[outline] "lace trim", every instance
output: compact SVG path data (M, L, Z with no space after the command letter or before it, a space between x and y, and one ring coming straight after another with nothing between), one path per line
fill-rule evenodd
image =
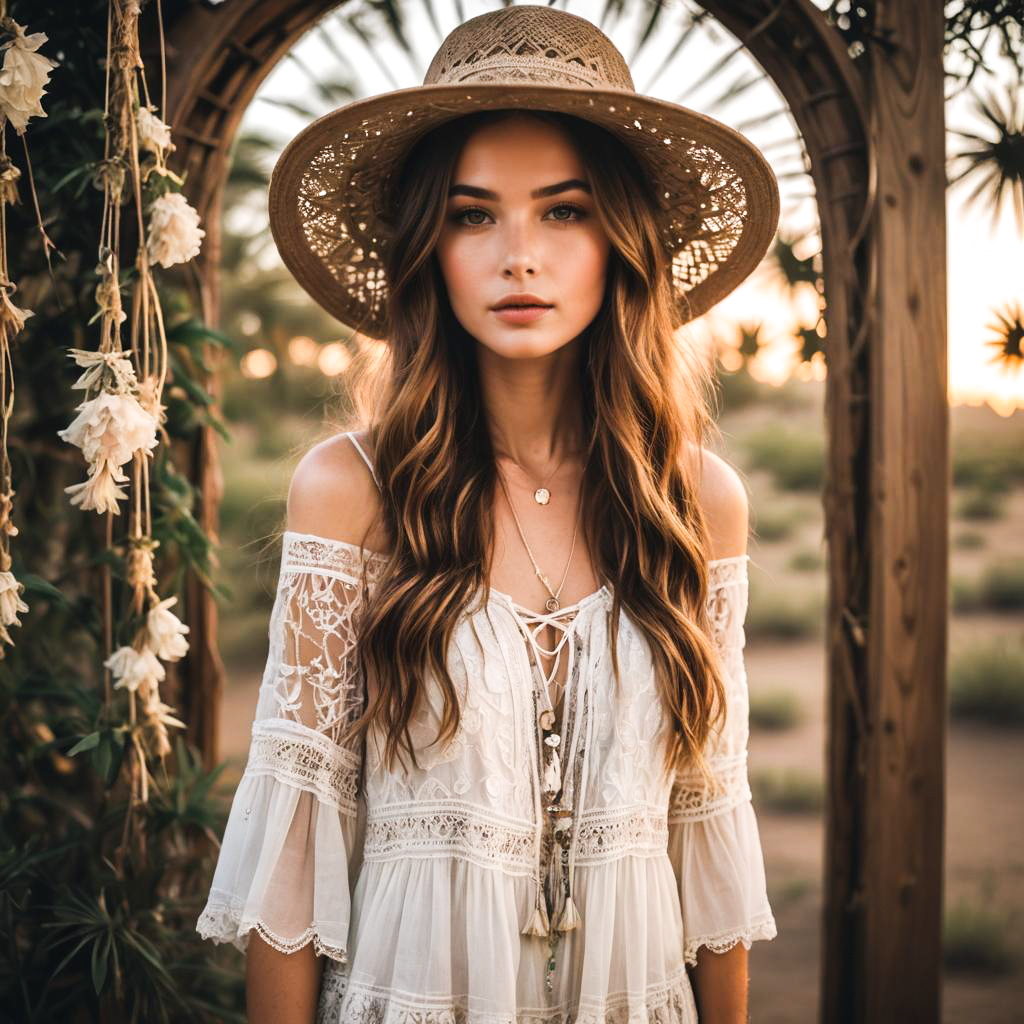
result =
M348 964L347 949L326 942L322 939L319 928L315 923L308 928L296 939L288 940L278 935L257 918L244 916L244 901L230 895L211 890L209 901L197 921L196 930L202 938L219 943L229 942L243 953L247 952L251 930L255 930L266 943L279 952L290 954L306 946L312 940L315 954L326 957L340 964Z
M497 867L509 874L534 876L536 872L534 861L534 825L510 819L502 819L483 812L472 804L448 800L441 802L418 802L414 804L392 805L368 812L365 829L364 861L388 861L412 856L441 857L458 857L484 867Z
M579 1024L638 1024L641 1020L653 1024L699 1024L691 984L684 968L662 983L650 986L638 993L612 993L603 1001L588 999L541 1008L518 1008L508 1013L468 1010L468 997L464 994L436 997L394 991L352 981L348 967L329 962L324 969L315 1024L494 1024L564 1024L567 1020Z
M777 927L773 914L769 911L743 928L713 936L703 936L695 938L687 938L684 944L684 960L687 965L696 966L698 948L704 946L718 954L727 952L741 941L745 949L750 950L753 941L774 939L777 934Z
M362 548L352 543L313 534L285 531L283 538L282 567L289 570L319 570L338 574L351 582L358 582L361 569L366 565L368 579L377 580L390 557L384 553ZM749 554L744 554L708 560L709 592L746 580Z
M388 560L387 554L369 550L347 542L294 531L284 531L282 542L282 571L313 570L335 574L351 583L359 584L364 565L368 580L377 581Z
M361 761L353 752L335 744L327 737L289 719L263 719L253 723L249 757L245 772L250 775L268 775L282 782L313 793L320 802L335 808L341 813L355 815L357 811L357 794Z
M702 820L725 812L752 798L747 771L748 751L744 749L737 754L727 757L712 758L711 765L714 775L715 787L707 787L700 776L687 775L676 779L671 792L668 813L668 824Z
M645 806L604 811L586 812L581 816L578 831L576 865L592 865L616 860L628 855L641 856L653 856L665 854L667 848L668 832L666 814Z

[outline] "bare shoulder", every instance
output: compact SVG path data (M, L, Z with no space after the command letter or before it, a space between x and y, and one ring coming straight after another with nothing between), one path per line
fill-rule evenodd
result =
M701 449L701 460L700 501L708 528L711 545L711 559L724 558L746 553L749 527L749 504L746 486L737 470L721 457L705 448Z
M287 497L287 528L292 531L317 535L378 550L383 543L380 522L380 500L376 485L368 467L350 439L342 433L315 444L303 455L292 474ZM365 448L365 432L354 432L356 437Z

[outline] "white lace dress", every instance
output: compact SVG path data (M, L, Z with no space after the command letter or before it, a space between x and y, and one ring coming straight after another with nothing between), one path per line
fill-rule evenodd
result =
M536 1024L540 1022L696 1022L697 1014L687 971L702 944L717 952L776 935L747 773L748 697L742 650L747 596L747 554L711 562L708 603L728 679L728 722L708 746L719 787L708 791L692 776L665 777L661 754L668 727L656 689L649 644L624 609L617 641L623 686L618 694L610 665L607 586L557 613L537 615L495 589L462 614L448 655L464 712L457 739L424 749L437 735L441 702L435 687L410 727L420 761L419 771L384 770L376 734L363 746L339 746L338 732L361 703L361 681L352 657L361 567L374 585L384 557L322 536L287 532L284 537L279 583L269 629L270 645L246 769L234 796L208 900L196 927L204 937L246 949L253 928L272 946L287 953L310 943L326 960L317 1018L321 1022ZM566 746L562 805L572 807L570 842L552 843L542 796L534 630L541 621L559 621L569 657L561 732ZM553 905L545 882L554 870L565 872L576 925L563 931L566 897L556 885Z

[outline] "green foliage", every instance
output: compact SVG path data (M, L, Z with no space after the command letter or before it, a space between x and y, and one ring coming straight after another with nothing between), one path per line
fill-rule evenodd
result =
M206 894L224 808L211 792L219 771L204 772L196 751L180 739L151 782L148 804L134 811L144 845L119 853L127 812L127 775L135 756L125 728L127 693L117 689L110 709L104 705L102 569L110 568L113 623L129 620L123 551L107 547L104 517L72 507L63 489L87 476L80 452L56 436L72 420L84 393L71 387L82 371L65 354L70 346L94 351L100 342L95 300L97 252L104 198L92 174L104 156L103 116L108 9L104 0L14 0L8 13L29 31L47 33L41 52L58 60L42 103L48 116L31 120L26 136L40 208L54 251L51 272L36 224L23 147L7 146L20 175L20 203L6 207L10 276L17 284L16 305L35 311L12 348L18 395L10 441L17 535L12 570L26 585L27 612L0 662L0 917L6 940L0 944L0 1017L15 1024L48 1021L244 1021L241 953L200 940L194 926ZM204 427L229 437L206 387L209 348L235 348L232 338L206 328L193 301L191 270L157 271L170 348L166 432L150 463L150 488L161 597L184 596L189 573L223 597L213 580L217 558L213 542L200 526L199 495L177 458L197 448ZM132 206L121 210L122 288L127 301L135 274ZM183 663L168 672L173 705ZM114 517L114 544L124 535L127 516ZM143 21L156 17L155 6L144 2Z
M791 537L803 518L798 510L781 508L767 504L763 507L754 510L751 516L751 534L760 541L769 542L777 542L785 540Z
M952 973L989 976L1007 975L1013 972L1020 960L1020 954L1012 939L1018 932L1012 913L1005 908L992 906L990 902L972 902L962 899L946 911L943 924L943 956L945 969Z
M751 467L755 469L763 469L771 474L777 487L784 490L807 491L819 492L823 487L825 460L824 440L821 435L806 431L773 428L747 437L745 441Z
M761 769L751 773L750 781L754 802L760 809L795 814L820 814L824 804L824 786L820 776L801 768Z
M755 691L750 694L749 719L751 728L767 731L782 731L793 728L801 722L804 716L802 704L798 696L794 692L783 690L761 692Z
M951 659L949 674L950 710L953 717L962 720L973 720L1001 728L1020 728L1024 723L1024 640L1018 639L1014 643L1003 637L973 643Z
M796 640L815 637L819 634L825 611L817 597L800 597L782 592L763 597L756 591L750 599L745 626L745 633L748 639Z
M978 486L974 488L962 497L956 507L955 513L959 518L974 521L993 521L1002 518L1004 507L1003 491L999 488L995 487Z
M798 572L815 572L824 568L826 563L824 555L817 550L807 549L801 549L793 553L788 563L791 570Z

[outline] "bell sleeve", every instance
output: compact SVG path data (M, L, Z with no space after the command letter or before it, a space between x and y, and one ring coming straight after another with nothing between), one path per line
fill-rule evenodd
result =
M361 854L365 809L359 797L363 742L340 741L346 725L363 710L364 692L355 657L356 617L362 589L355 563L358 550L305 534L285 533L278 584L269 627L269 653L261 683L245 770L233 797L207 902L195 926L203 938L230 943L245 952L252 929L279 952L291 953L312 942L316 953L346 963L352 887Z
M706 785L698 772L678 773L673 783L668 812L668 851L678 883L683 923L685 963L696 966L698 947L705 946L717 954L725 952L740 942L749 950L754 940L774 938L778 931L767 896L764 860L747 772L749 724L749 700L743 653L745 641L743 625L748 599L747 554L712 561L707 603L715 641L725 671L726 710L724 723L711 733L706 753L715 785Z

